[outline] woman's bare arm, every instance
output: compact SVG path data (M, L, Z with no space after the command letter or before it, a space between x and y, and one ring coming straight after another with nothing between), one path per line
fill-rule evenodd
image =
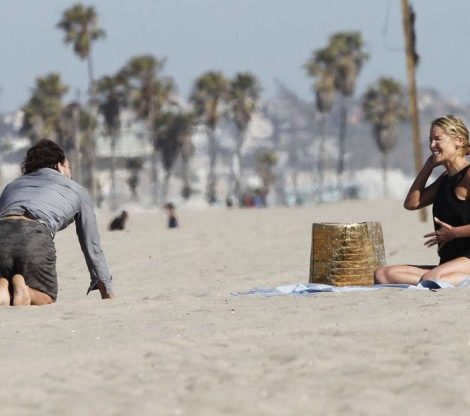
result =
M430 185L426 187L426 183L434 168L437 166L434 162L433 156L430 156L427 160L414 181L409 190L404 202L404 208L408 210L415 210L429 205L433 203L437 190L441 182L445 175L444 173L435 181Z

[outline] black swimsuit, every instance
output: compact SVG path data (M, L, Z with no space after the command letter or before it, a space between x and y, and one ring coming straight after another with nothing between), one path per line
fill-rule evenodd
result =
M433 216L438 218L441 221L455 227L470 224L470 200L459 200L455 194L455 189L470 167L470 164L452 176L446 175L440 184L435 197L433 205ZM466 257L470 258L470 237L452 239L439 249L438 253L440 257L440 264L459 257ZM435 231L441 227L434 221Z

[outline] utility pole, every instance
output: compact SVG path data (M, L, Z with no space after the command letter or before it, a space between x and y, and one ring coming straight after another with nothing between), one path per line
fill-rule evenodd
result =
M82 180L82 175L81 138L81 132L80 125L81 127L80 116L80 111L81 107L80 98L81 94L79 88L76 91L76 102L72 109L72 115L74 127L74 140L75 160L76 166L74 166L74 179L81 185L83 185Z
M419 114L417 100L417 92L415 74L416 61L415 44L411 18L410 7L407 0L401 0L403 22L403 26L405 41L406 63L407 69L408 88L409 98L409 115L412 126L415 166L416 174L418 174L422 166L422 153L419 126ZM427 222L427 212L425 208L421 208L420 211L420 221Z

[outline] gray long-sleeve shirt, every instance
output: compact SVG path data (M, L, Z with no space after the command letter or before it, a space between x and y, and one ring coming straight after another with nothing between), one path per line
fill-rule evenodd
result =
M90 274L91 281L89 291L97 288L98 280L103 282L108 293L112 293L112 279L102 250L92 201L87 191L77 183L53 169L44 168L18 178L6 186L0 197L0 217L11 215L22 215L45 224L53 236L59 231L65 228L75 220L77 236Z

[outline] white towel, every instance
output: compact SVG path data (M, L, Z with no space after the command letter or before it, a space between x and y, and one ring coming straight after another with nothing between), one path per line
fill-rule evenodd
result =
M306 284L301 283L270 288L256 287L250 290L232 293L233 296L253 295L264 296L293 295L306 295L324 292L340 292L363 291L371 291L386 288L390 288L420 290L432 290L456 288L449 283L439 280L425 280L417 285L397 284L379 284L371 286L342 286L342 287L323 284L312 283ZM470 286L470 278L460 283L457 287L462 288Z

